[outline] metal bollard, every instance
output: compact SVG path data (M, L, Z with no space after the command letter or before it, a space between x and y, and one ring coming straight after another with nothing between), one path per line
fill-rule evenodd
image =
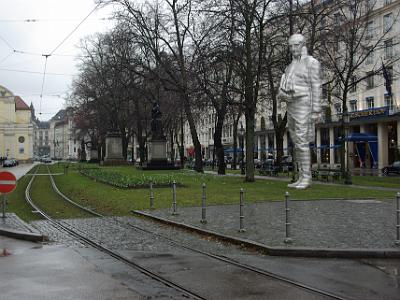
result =
M292 243L293 241L291 237L290 236L290 229L291 223L290 224L290 219L289 196L289 192L286 191L285 194L285 237L284 242L287 243Z
M154 195L153 184L154 183L150 182L150 209L153 210L154 208Z
M206 217L206 186L204 182L202 185L202 217L200 222L204 224L208 223L207 222Z
M244 228L244 213L243 209L244 205L244 191L242 187L240 190L240 225L239 232L245 232L246 230Z
M177 182L173 181L173 210L172 215L176 215L178 214L177 212L177 208L176 193L176 183Z
M2 217L3 219L6 218L6 194L3 194L3 198L2 209Z
M395 244L400 246L400 192L398 192L396 196L396 239Z

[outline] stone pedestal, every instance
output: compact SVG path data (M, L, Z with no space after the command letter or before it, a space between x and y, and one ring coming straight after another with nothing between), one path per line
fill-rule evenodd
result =
M167 157L167 149L166 145L167 141L164 139L153 139L148 142L148 163L141 168L144 170L161 170L180 169L172 163L168 162Z
M96 149L91 149L90 152L90 160L97 160L98 158L98 150Z
M148 144L148 158L150 163L152 162L156 163L157 162L167 162L166 144L166 140L151 140Z
M128 163L123 159L122 149L122 140L121 136L117 133L108 133L106 137L106 154L104 160L103 165L124 165Z

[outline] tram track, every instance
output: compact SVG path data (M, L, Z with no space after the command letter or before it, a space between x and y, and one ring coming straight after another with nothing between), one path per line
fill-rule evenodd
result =
M44 218L53 226L58 229L60 229L77 238L85 243L90 246L105 253L118 260L121 261L153 279L166 285L182 292L189 297L195 299L206 299L192 291L189 290L147 269L143 267L124 256L89 238L79 232L80 230L64 222L57 221L47 214L34 203L30 196L30 190L33 182L36 176L33 175L25 191L25 197L27 202ZM52 183L54 183L54 180L49 172ZM73 204L82 209L84 208L80 206L81 205ZM72 204L73 201L69 202ZM86 209L83 210L87 211Z
M186 250L238 268L244 271L253 273L269 279L278 281L312 294L321 296L327 299L332 299L349 300L350 298L340 296L302 283L270 272L269 271L245 264L231 258L226 257L203 251L181 243L174 240L168 237L151 231L131 223L121 221L112 216L113 223L126 229L128 228L162 239L175 246ZM28 185L26 192L27 201L49 221L54 226L63 230L83 241L87 244L106 253L115 258L122 261L135 268L141 271L145 274L157 280L160 276L152 271L145 268L116 252L101 244L101 241L95 241L87 237L88 233L80 230L64 222L56 221L36 207L29 195L29 190L33 181L34 177L33 175L31 181ZM59 195L62 199L92 215L103 219L107 217L89 208L83 206L70 199L59 190L48 167L47 167L52 187L55 193ZM167 279L163 278L159 280L164 283L190 295L196 299L207 299L195 293L186 289L186 288ZM163 280L167 280L165 283Z

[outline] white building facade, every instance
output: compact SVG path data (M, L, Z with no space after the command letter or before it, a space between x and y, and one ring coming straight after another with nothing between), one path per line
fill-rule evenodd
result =
M400 19L398 18L400 9L400 1L380 0L375 3L373 12L367 21L367 29L371 32L365 36L371 39L384 36L380 44L365 61L358 72L367 74L380 68L383 62L391 78L392 95L390 96L385 86L385 82L382 72L376 72L357 84L348 95L347 106L349 113L349 121L346 125L348 138L346 163L348 163L350 168L362 168L379 169L400 159L400 66L395 57L400 57ZM313 162L317 164L323 163L332 165L340 163L341 144L340 139L341 135L342 102L331 93L329 109L331 113L324 116L316 126L316 139L313 148ZM269 112L266 105L260 104L256 118L255 135L255 158L263 159L269 155L276 155L276 139ZM215 114L211 111L202 113L197 120L198 136L203 149L203 159L211 159L214 147L213 136L215 128ZM229 149L233 144L233 120L228 118L225 122L222 141L225 149L229 154ZM186 124L184 132L186 155L193 156L193 145L188 124ZM286 131L284 138L284 155L289 155L291 151L291 142ZM245 126L243 116L238 125L239 129L241 123ZM323 102L329 103L326 97Z

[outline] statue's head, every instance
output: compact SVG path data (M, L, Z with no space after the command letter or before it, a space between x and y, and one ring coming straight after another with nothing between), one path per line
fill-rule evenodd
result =
M294 34L290 36L289 41L289 49L295 59L296 58L302 57L301 56L304 51L303 47L305 47L305 42L306 44L305 37L301 34Z

